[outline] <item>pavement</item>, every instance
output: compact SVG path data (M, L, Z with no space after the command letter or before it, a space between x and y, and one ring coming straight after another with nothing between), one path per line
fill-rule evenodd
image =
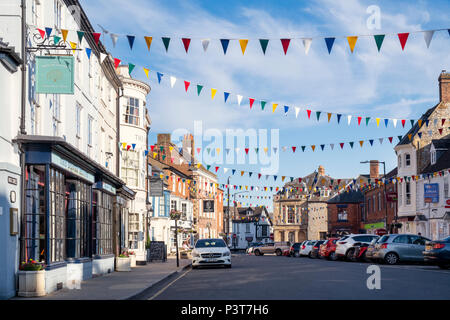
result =
M132 268L130 272L115 272L105 275L97 277L81 282L80 289L71 289L65 288L54 292L44 297L26 298L16 297L12 300L122 300L133 299L141 295L154 286L170 278L175 276L191 266L191 259L179 259L180 267L176 267L176 258L170 255L166 262L153 262Z
M172 300L302 300L396 300L402 299L413 300L450 300L450 270L441 270L436 266L415 264L386 265L358 262L332 261L303 257L299 258L270 255L259 256L239 255L232 256L232 269L216 268L209 268L191 269L178 276L171 284L156 292L150 292L139 299ZM369 278L374 274L368 266L379 266L380 288L369 289L367 282L373 283Z

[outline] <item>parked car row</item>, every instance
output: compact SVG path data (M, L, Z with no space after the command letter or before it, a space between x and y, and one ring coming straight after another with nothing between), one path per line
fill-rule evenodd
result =
M277 255L285 255L293 257L305 257L338 260L372 262L386 263L392 265L401 262L426 262L435 264L444 269L450 268L450 237L437 241L432 241L420 235L410 234L388 234L381 236L369 234L351 234L340 238L330 238L326 240L307 240L290 245L289 242L270 243L253 247L248 249L247 253L260 256L266 253L274 253Z

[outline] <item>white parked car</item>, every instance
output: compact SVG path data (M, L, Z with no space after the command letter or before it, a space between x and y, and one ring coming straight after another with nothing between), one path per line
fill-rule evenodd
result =
M303 242L300 248L300 256L310 256L311 251L314 245L317 241L318 240L307 240Z
M225 243L222 239L199 239L196 243L194 248L192 252L192 268L195 269L200 266L217 265L222 265L226 267L231 268L231 253L229 249Z
M354 251L353 245L357 242L369 244L375 239L378 238L378 235L366 234L350 234L339 239L336 243L336 249L335 253L338 258L345 258L350 261L353 254L353 249Z

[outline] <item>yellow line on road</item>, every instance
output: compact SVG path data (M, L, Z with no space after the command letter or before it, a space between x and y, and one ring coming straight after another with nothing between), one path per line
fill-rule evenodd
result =
M168 284L163 288L160 290L154 295L150 298L147 300L152 300L154 299L162 293L175 282L186 275L188 273L193 269L191 267L191 269L187 271L174 280Z

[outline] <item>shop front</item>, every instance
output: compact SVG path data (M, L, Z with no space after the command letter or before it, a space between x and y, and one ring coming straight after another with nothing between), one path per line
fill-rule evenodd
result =
M381 222L367 223L363 225L365 231L369 234L376 234L380 233L380 230L378 229L382 229L385 230L385 225L384 221Z
M111 173L87 157L62 139L57 137L40 137L34 136L18 138L25 152L24 211L21 217L20 252L20 261L36 260L45 264L45 292L49 293L64 287L78 286L80 282L94 276L114 271L114 204L117 189L123 187L123 182Z

